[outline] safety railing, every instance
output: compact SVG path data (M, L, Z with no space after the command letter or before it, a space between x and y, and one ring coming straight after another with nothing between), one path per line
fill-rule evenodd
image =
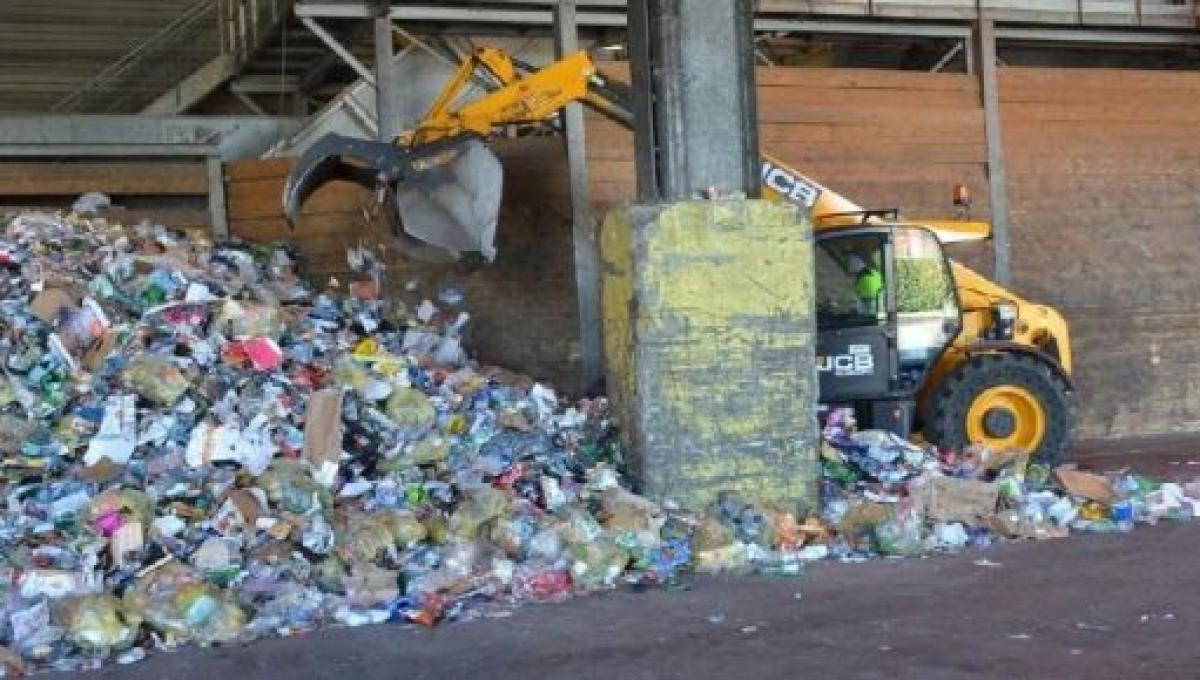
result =
M763 0L758 7L762 13L803 11L809 14L941 20L974 18L980 9L988 10L996 20L1037 24L1065 24L1089 26L1164 27L1192 27L1197 23L1197 2L1193 0L981 0L843 0Z
M280 22L289 18L295 0L217 0L220 47L222 54L232 55L241 63L248 61L269 37L273 35Z
M221 54L232 56L239 65L247 62L290 14L294 0L197 0L171 22L131 49L78 88L58 101L51 109L56 112L93 112L97 113L134 112Z

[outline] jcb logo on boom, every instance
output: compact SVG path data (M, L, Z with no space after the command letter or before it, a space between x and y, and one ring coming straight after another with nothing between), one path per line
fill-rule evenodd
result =
M777 166L768 161L764 161L762 169L762 180L765 186L785 196L789 201L800 204L806 208L812 208L821 193L820 189L785 169Z

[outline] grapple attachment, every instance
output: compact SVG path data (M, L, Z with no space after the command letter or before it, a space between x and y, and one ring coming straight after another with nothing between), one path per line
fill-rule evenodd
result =
M324 183L338 180L354 182L375 191L382 202L398 247L408 255L425 261L443 261L456 259L467 253L478 253L490 262L495 256L494 240L502 195L503 173L499 160L483 142L472 136L457 137L411 148L400 147L390 143L358 139L331 134L324 137L306 152L288 177L283 194L283 206L286 219L293 225L305 200Z

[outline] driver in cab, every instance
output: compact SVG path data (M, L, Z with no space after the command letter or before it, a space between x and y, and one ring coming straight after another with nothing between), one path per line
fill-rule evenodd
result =
M858 303L860 312L866 314L875 314L878 309L879 296L883 287L883 277L878 267L867 263L862 257L856 254L850 254L846 261L848 272L855 277L854 288Z

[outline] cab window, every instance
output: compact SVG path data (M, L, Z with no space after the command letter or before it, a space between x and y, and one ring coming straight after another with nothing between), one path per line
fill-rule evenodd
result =
M879 325L886 320L886 290L883 239L876 235L858 235L818 240L815 250L816 299L818 329L852 328Z
M927 230L912 228L896 228L893 234L893 243L895 282L895 302L897 314L897 346L901 373L912 371L914 376L922 375L950 341L959 331L961 324L953 277L940 244L935 236Z

